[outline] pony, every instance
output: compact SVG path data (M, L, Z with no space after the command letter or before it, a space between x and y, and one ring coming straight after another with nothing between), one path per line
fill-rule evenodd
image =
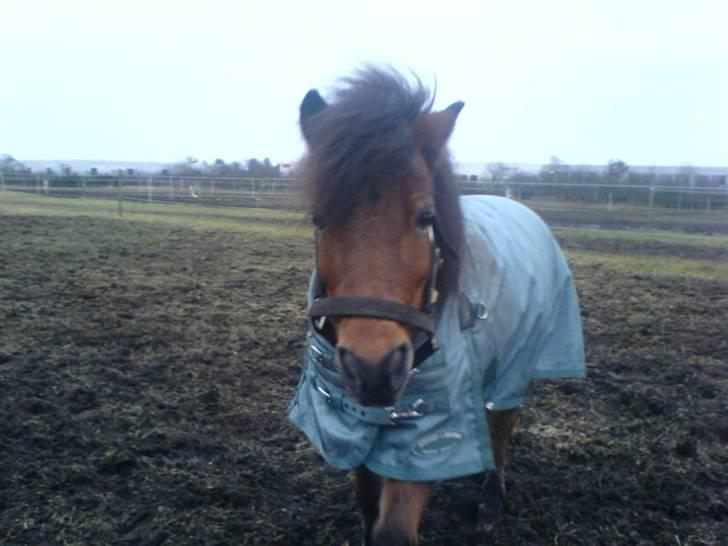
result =
M509 443L529 381L538 378L583 377L585 368L578 302L569 268L547 227L534 212L509 199L489 196L459 197L446 145L465 103L457 101L441 111L433 111L434 95L414 76L414 82L392 69L368 66L342 81L328 102L315 89L308 92L300 105L300 127L308 150L300 169L315 230L315 265L309 288L309 325L303 372L288 415L333 467L352 471L363 527L364 544L373 546L417 544L419 524L434 480L484 473L480 510L483 523L493 523L505 510L505 473Z

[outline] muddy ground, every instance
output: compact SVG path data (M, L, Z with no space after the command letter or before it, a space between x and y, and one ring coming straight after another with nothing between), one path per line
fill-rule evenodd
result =
M284 416L298 378L304 330L304 292L311 261L310 240L96 219L0 216L0 544L61 544L168 545L259 544L324 545L358 544L358 520L347 474L330 469ZM500 544L574 544L715 545L728 543L728 281L626 275L595 265L574 269L583 308L589 367L587 381L539 383L533 388L514 440L513 459L508 477L510 512L493 532L470 535L477 482L467 479L438 484L422 525L423 545ZM663 245L563 239L567 248L725 260L728 252Z
M633 207L620 207L610 212L606 207L584 207L580 209L577 204L569 204L565 207L555 204L524 201L533 208L551 225L567 227L597 227L605 229L629 229L633 230L646 229L674 230L687 232L711 234L728 234L728 215L724 209L711 211L701 210L679 210L656 207L651 213L647 208Z

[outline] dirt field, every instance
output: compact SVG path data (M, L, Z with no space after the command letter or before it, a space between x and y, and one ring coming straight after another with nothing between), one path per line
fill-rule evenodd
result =
M4 205L0 197L0 544L218 545L223 544L358 545L358 518L347 474L330 469L284 416L299 375L304 330L305 284L312 263L308 228L293 220L241 217L216 226L168 219L150 222L99 216L75 217L49 207L25 210ZM423 545L502 544L561 544L720 545L728 538L728 242L712 237L604 237L564 229L558 234L573 266L583 309L589 365L588 380L535 384L514 440L513 460L508 477L510 512L491 533L470 534L477 484L472 478L437 485L422 527Z

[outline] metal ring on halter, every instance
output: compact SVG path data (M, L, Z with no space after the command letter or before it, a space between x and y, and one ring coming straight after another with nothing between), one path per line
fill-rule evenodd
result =
M474 310L477 318L482 320L486 320L488 318L489 314L487 309L484 303L482 302L478 302L475 306Z

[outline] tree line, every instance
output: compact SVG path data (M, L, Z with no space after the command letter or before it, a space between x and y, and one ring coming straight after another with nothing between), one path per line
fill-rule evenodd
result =
M622 159L612 159L603 167L579 165L570 165L553 155L548 163L543 165L538 172L525 172L504 163L493 163L488 166L484 179L494 182L540 182L568 184L601 184L647 186L668 186L716 188L726 187L727 179L725 174L712 175L700 174L697 168L690 165L684 165L669 173L656 168L644 169L633 169Z
M240 178L277 178L281 176L280 165L272 163L268 157L261 160L253 158L243 162L236 161L228 163L219 158L210 163L189 156L184 160L173 164L156 173L147 173L177 176L206 176ZM0 154L0 172L11 174L30 174L32 169L8 154ZM96 168L91 168L89 173L78 173L69 165L60 163L57 169L46 169L43 174L63 176L76 176L82 174L100 175ZM133 169L124 169L123 172L105 173L107 175L131 175L136 174Z
M31 169L10 155L8 154L0 154L0 172L5 173L30 173Z
M481 175L462 176L463 180L501 182L543 182L557 184L610 184L644 186L671 186L713 188L725 188L728 182L726 175L701 175L696 167L685 165L670 173L661 172L657 169L634 170L622 159L612 159L603 167L568 164L553 155L547 163L537 172L526 172L505 163L491 163ZM184 177L272 178L281 177L281 165L272 163L267 157L262 160L254 158L243 161L226 162L219 158L211 162L201 161L194 157L189 156L182 161L173 164L156 173L147 173ZM31 173L31 169L10 155L0 153L0 173L20 174ZM45 174L55 177L74 177L86 173L78 173L68 165L60 164L57 169L47 169ZM120 172L104 173L104 176L143 174L129 168ZM96 169L90 169L90 175L101 175Z
M279 178L281 173L279 164L273 164L267 157L261 161L255 158L250 159L243 163L236 161L228 163L219 158L210 163L188 156L184 161L173 164L165 174L170 174L176 176L206 176L240 178Z

